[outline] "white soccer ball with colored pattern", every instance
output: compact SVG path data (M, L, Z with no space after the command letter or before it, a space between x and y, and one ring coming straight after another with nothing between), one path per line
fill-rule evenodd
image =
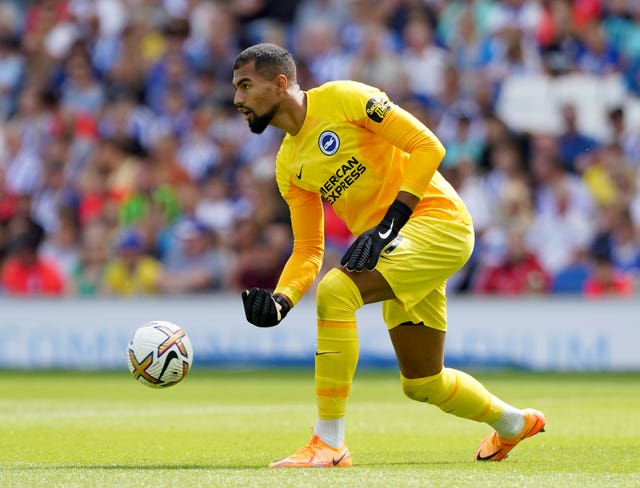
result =
M134 378L144 385L154 388L163 388L172 386L180 382L186 376L192 365L193 359L193 349L190 339L182 328L174 323L166 321L151 321L138 328L134 333L129 343L127 357L129 369Z

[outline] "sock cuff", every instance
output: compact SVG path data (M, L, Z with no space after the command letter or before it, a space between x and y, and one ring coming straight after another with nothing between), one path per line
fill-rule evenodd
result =
M418 387L423 386L438 380L444 375L444 367L438 374L426 377L416 378L407 378L401 374L401 380L402 384L411 387Z

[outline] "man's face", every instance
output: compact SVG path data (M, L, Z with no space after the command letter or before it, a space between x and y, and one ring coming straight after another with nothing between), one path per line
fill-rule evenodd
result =
M248 123L251 131L258 134L263 132L272 121L280 106L277 87L276 80L267 80L255 72L255 62L250 62L234 71L233 78L233 84L236 89L234 100L235 105L244 116Z

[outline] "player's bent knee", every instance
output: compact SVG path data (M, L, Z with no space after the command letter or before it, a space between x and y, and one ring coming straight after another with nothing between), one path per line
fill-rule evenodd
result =
M445 387L444 376L444 370L435 375L423 378L409 379L401 375L401 383L404 394L409 398L416 401L438 405L442 400Z
M364 305L360 292L354 282L342 272L336 268L333 268L322 278L318 285L316 295L316 301L318 318L323 320L346 321L351 321L355 320L355 311Z

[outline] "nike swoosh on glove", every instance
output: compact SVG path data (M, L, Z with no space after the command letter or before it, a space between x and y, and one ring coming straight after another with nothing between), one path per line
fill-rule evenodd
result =
M393 219L389 228L379 225L363 233L354 241L341 259L341 263L349 271L363 271L366 267L369 271L374 269L384 248L397 237L398 232L394 227Z
M253 288L242 292L242 298L247 321L258 327L271 327L280 323L288 313L291 308L286 298L281 295L275 295L267 290L258 288Z
M377 226L362 233L350 246L341 259L341 265L346 267L347 271L363 271L365 267L369 270L373 270L377 264L380 256L385 247L393 241L397 236L401 228L405 225L412 213L412 209L402 202L395 200L392 204L382 220Z

